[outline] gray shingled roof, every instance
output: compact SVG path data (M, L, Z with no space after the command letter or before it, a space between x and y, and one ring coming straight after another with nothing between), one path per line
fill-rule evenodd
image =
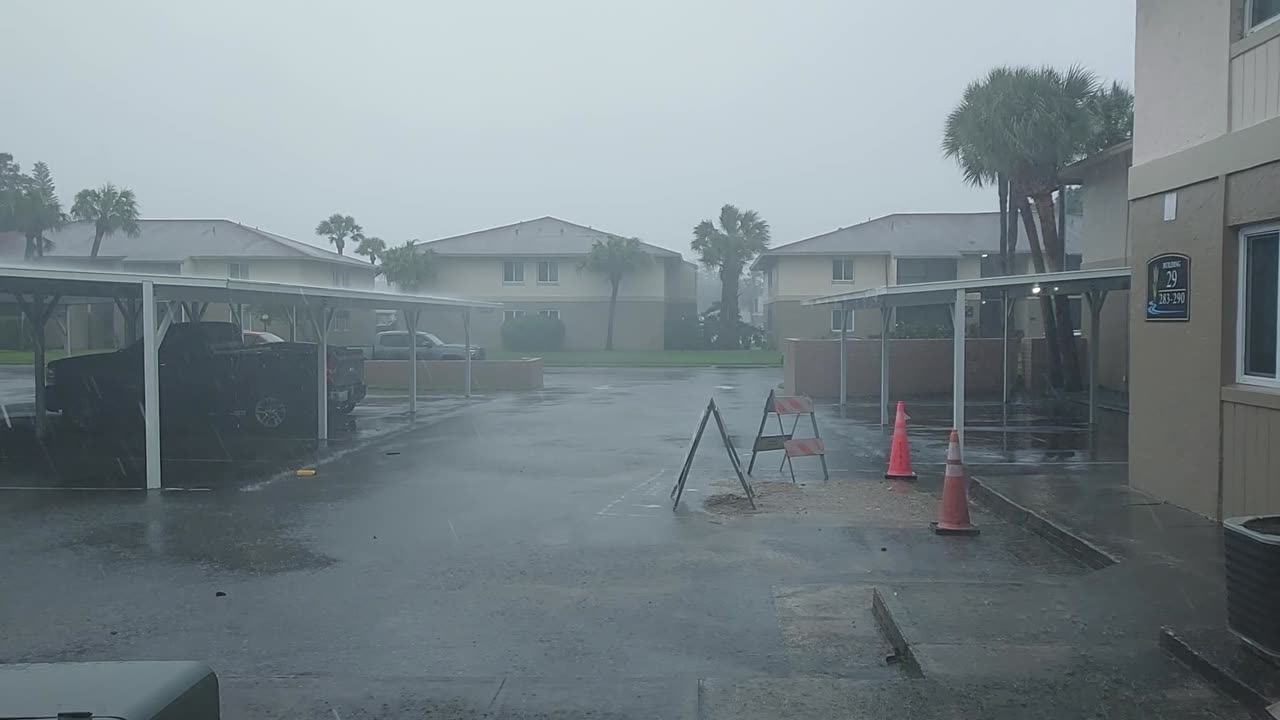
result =
M526 257L533 256L570 256L587 255L595 241L621 236L547 216L540 218L432 241L422 245L441 255ZM645 243L645 250L656 257L680 257L680 253Z
M188 258L305 258L368 267L362 259L342 256L322 248L225 219L139 219L140 236L131 237L119 232L103 239L99 256L135 261L180 262ZM47 257L88 257L92 246L95 226L88 222L73 222L47 235L54 245ZM0 243L0 257L22 257L24 243Z
M906 213L894 214L773 248L761 255L757 263L769 257L797 255L863 254L892 254L899 257L944 257L975 253L995 253L999 251L999 216L997 212L980 213ZM1067 249L1070 254L1080 252L1080 217L1067 216ZM1025 252L1027 248L1024 232L1019 232L1019 248Z

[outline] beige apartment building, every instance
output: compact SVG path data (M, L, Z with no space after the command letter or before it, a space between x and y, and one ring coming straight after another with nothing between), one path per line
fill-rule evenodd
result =
M73 222L47 235L53 243L44 258L31 261L61 267L200 277L266 280L322 287L373 288L375 273L370 263L227 219L141 219L137 237L116 233L103 240L98 258L89 258L95 230L91 222ZM48 328L48 343L59 348L69 341L72 350L119 347L131 344L122 310L109 301L67 306L58 312ZM205 319L240 321L245 329L267 330L288 339L291 335L290 318L285 308L242 306L214 303L206 309ZM352 310L337 313L330 337L335 344L366 345L371 342L375 321L373 312ZM25 239L16 233L0 233L0 262L23 262ZM299 321L296 335L300 340L315 337L307 321Z
M1065 183L1081 186L1083 213L1081 219L1081 269L1132 267L1129 238L1128 174L1132 161L1132 141L1127 141L1066 167L1061 178ZM1106 298L1101 311L1099 334L1101 339L1098 374L1099 385L1126 396L1129 388L1129 330L1130 324L1129 291L1112 291ZM1085 337L1095 337L1086 312L1082 318Z
M424 292L501 302L504 309L477 313L472 318L472 342L491 348L501 348L500 326L506 319L525 314L543 314L558 317L565 325L565 350L599 350L605 348L611 287L606 276L582 267L594 243L619 236L549 216L424 243L435 254L436 272ZM676 252L650 244L643 244L652 261L645 267L624 277L619 285L614 332L614 348L621 350L663 350L667 321L696 314L696 267ZM456 313L423 313L421 325L449 339L460 337L461 329Z
M979 213L902 213L890 215L772 248L756 259L751 269L765 275L765 324L768 335L776 344L785 338L813 339L838 337L841 320L839 310L803 305L803 301L820 296L891 285L999 276L999 216L997 212ZM971 300L968 313L971 334L998 337L1001 329L1000 305L997 294L983 300ZM948 306L896 309L893 323L921 328L950 326ZM1039 304L1020 302L1014 307L1013 328L1033 337L1043 335ZM850 318L849 331L854 338L880 337L879 311L858 311ZM1080 260L1080 217L1067 218L1068 269L1076 269ZM1012 275L1031 272L1033 268L1025 235L1020 232Z
M1277 359L1280 258L1280 4L1272 0L1137 0L1135 131L1128 188L1134 284L1130 299L1131 378L1130 481L1136 487L1203 514L1218 517L1280 512L1280 370ZM1182 297L1161 295L1161 284L1185 287L1188 318L1160 322L1161 302ZM1183 278L1170 277L1168 268L1183 269Z

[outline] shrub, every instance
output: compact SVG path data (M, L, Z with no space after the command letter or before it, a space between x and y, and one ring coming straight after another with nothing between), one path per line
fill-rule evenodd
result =
M705 349L707 345L703 335L703 330L699 321L696 317L682 316L677 318L671 318L667 320L665 326L664 347L668 350L696 350Z
M508 320L503 323L500 330L504 349L519 352L552 352L562 350L564 342L565 327L561 319L539 315L526 315Z

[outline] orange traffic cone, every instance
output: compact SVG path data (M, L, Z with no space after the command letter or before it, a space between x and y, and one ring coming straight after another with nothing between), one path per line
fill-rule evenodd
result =
M979 529L973 526L970 521L967 496L967 478L963 467L959 445L958 434L954 429L951 433L944 477L943 494L938 521L930 524L936 534L947 535L979 535Z
M888 469L885 475L885 479L916 479L917 475L912 471L910 452L907 436L906 423L907 419L904 402L898 401Z

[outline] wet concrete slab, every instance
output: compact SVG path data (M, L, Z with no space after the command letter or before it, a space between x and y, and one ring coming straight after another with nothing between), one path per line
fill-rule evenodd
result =
M882 429L822 407L818 422L830 445L831 482L806 465L796 487L763 491L758 513L716 514L700 499L718 493L733 471L723 452L698 454L685 503L673 513L667 498L700 411L714 394L733 435L748 439L758 426L764 397L782 378L775 368L548 371L545 390L486 399L449 411L447 418L376 439L330 458L311 479L284 475L222 484L205 493L4 493L0 499L0 585L24 590L0 595L0 662L114 659L201 659L221 674L228 717L512 717L958 717L1091 716L1098 713L1238 717L1179 666L1153 665L1138 649L1154 647L1155 637L1134 621L1161 575L1130 578L1093 571L1025 529L975 507L980 538L939 538L929 533L945 445L940 432L922 431L915 446L921 481L897 485L881 478L887 441ZM910 592L910 626L935 677L906 679L882 657L886 644L868 619L867 594L873 586ZM1006 673L975 673L975 654L997 652L1009 649ZM1080 658L1082 644L1104 641L1118 650L1095 670ZM1033 613L1036 602L1057 612L1045 623ZM1108 681L1132 662L1132 682ZM778 480L774 457L758 475ZM1090 626L1079 641L1078 619Z

